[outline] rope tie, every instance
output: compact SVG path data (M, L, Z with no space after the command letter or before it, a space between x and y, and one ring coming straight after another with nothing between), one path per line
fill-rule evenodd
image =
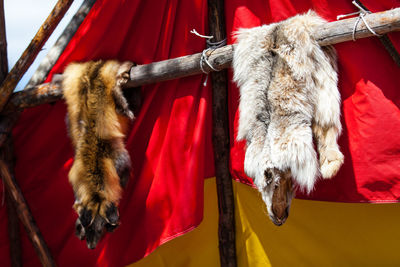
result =
M198 37L206 39L207 47L207 48L203 50L202 55L200 59L199 65L201 70L205 75L206 73L206 78L202 86L206 86L207 84L209 71L204 70L204 64L206 64L211 70L216 71L221 71L217 69L208 61L208 57L207 53L210 51L214 51L217 48L219 48L225 45L226 45L226 38L220 41L216 42L211 42L210 40L215 37L213 36L209 36L200 34L194 29L189 32L198 36Z
M365 16L372 13L370 11L366 10L362 7L355 1L352 1L352 4L356 6L359 10L359 11L348 14L342 15L337 16L337 20L338 20L349 17L350 16L356 15L358 14L359 15L354 25L352 33L352 40L355 41L356 41L355 37L356 31L356 29L358 25L361 20L363 21L367 29L374 35L378 37L381 36L381 35L375 32L369 25L365 19Z

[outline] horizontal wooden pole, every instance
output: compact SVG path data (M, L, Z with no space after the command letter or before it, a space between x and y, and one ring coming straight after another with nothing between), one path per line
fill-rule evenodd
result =
M200 66L201 53L177 58L134 67L131 71L131 79L127 85L133 87L178 78L194 75L202 73ZM357 18L352 18L328 23L317 29L314 34L315 38L321 46L329 45L352 40L353 28ZM370 14L364 17L368 24L376 33L381 34L400 30L400 8L395 9L383 12ZM234 45L228 45L208 53L208 60L216 70L220 70L231 67ZM357 39L373 36L373 34L367 29L362 21L359 21L355 36L356 40ZM208 73L213 70L203 63L204 68Z
M54 102L62 98L62 94L63 95L60 81L55 81L57 82L46 83L30 88L25 89L25 90L14 93L6 107L4 113L14 112L18 109L23 109L40 105L46 103Z
M139 65L132 68L130 73L131 79L127 84L127 87L135 87L148 84L190 76L203 73L200 67L200 60L203 53L199 53L190 55L143 65ZM234 46L229 45L207 52L208 57L208 61L212 64L215 69L220 70L228 68L231 66ZM213 70L204 63L203 68L206 72L210 72Z
M135 87L147 84L160 82L194 75L202 73L200 66L200 60L202 53L195 54L133 67L131 70L131 80L127 82L126 87ZM38 86L27 90L23 92L14 93L10 101L10 110L17 108L21 109L35 106L46 103L52 102L61 98L62 94L59 83L52 83ZM325 24L316 30L314 36L320 45L324 46L352 40L353 28L357 18L350 18ZM378 34L383 34L400 30L400 8L394 9L378 13L368 14L365 18L370 27ZM221 70L231 67L232 58L235 45L227 45L208 52L208 60L216 70ZM363 21L359 21L355 35L356 39L364 38L373 36L373 33L368 30ZM203 66L204 70L208 72L213 71L205 63Z
M318 41L319 45L324 46L348 41L352 41L353 29L358 18L357 17L328 23L317 29L314 34L315 39ZM369 14L364 17L370 27L378 34L382 35L391 32L400 30L400 8L394 9L382 12ZM355 39L359 39L374 36L374 34L369 31L362 20L358 23L355 35Z

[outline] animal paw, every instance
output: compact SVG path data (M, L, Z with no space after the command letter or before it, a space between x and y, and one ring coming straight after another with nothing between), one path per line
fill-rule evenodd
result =
M78 211L79 217L76 222L75 227L75 233L77 237L81 240L86 240L87 245L89 249L94 249L103 236L106 231L111 232L115 230L119 225L119 217L118 210L114 203L107 203L104 201L100 203L84 206L80 203L74 205Z
M328 151L327 149L322 157L321 155L320 162L320 166L321 174L324 179L328 179L331 178L336 175L342 165L344 161L344 157L342 153L338 150L334 149L328 149Z

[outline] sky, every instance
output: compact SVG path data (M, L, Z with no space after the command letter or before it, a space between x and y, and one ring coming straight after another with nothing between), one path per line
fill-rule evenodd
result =
M22 54L39 29L42 24L46 19L57 2L57 0L4 0L6 31L9 69L11 69ZM79 7L82 4L83 0L75 0L45 45L42 50L38 55L35 61L19 83L16 90L20 90L24 88L27 83L41 61L55 42Z

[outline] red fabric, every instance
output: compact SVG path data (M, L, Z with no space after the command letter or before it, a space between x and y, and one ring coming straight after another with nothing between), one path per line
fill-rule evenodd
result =
M400 70L393 61L377 38L368 38L352 42L348 42L335 45L338 53L339 69L339 88L342 98L342 123L344 130L339 142L341 149L345 156L345 162L337 176L330 180L320 180L317 184L315 190L308 196L299 191L296 197L306 199L347 202L398 202L400 198L400 141L398 137L400 133L400 105L399 80ZM283 20L296 14L305 12L311 8L329 21L335 21L337 15L351 13L357 11L350 1L325 1L321 0L299 1L282 0L274 1L252 0L253 1L235 0L226 5L227 23L227 30L231 33L240 28L248 28ZM230 83L230 105L231 131L231 143L232 173L235 179L245 183L252 184L251 179L246 176L243 171L244 149L245 142L235 142L234 137L236 133L238 118L238 90L234 84ZM393 0L379 1L365 0L361 2L369 9L374 12L382 11L400 6L400 2ZM391 33L390 37L400 49L400 33ZM228 40L229 44L235 42L231 34Z
M134 173L125 191L120 205L121 225L114 233L108 234L93 252L73 235L76 216L72 208L73 194L66 175L73 161L73 154L64 123L65 107L63 101L26 110L22 115L13 133L17 158L16 177L35 219L59 266L121 266L137 260L151 252L162 243L192 229L201 222L203 207L203 179L214 175L211 135L211 98L209 85L203 88L204 74L143 87L144 103L127 141L127 147L131 155ZM335 45L339 53L340 89L343 100L343 116L344 133L339 142L347 159L338 176L329 181L321 181L312 195L306 198L336 201L397 201L400 197L400 143L397 138L400 128L398 81L400 71L375 38ZM149 1L145 0L98 0L87 18L51 72L61 73L66 64L72 61L116 58L122 60L130 60L142 64L200 52L205 48L205 41L189 33L194 27L200 33L207 33L207 8L205 0L178 1L170 0ZM231 33L240 27L251 27L283 19L312 8L329 20L334 20L336 15L354 12L354 7L346 0L335 1L315 0L304 1L276 0L226 1L226 14L227 32ZM247 183L252 183L243 173L243 143L234 142L234 133L237 127L238 89L230 83L229 95L231 123L231 169L234 178ZM0 261L2 266L9 266L5 207L1 206L0 212ZM25 233L21 228L24 263L28 266L41 266ZM394 0L379 1L363 0L364 4L373 11L389 9L399 4ZM400 46L399 33L390 36ZM230 34L227 42L234 42Z
M203 178L214 176L213 159L211 145L211 121L210 86L203 87L203 74L193 77L180 79L143 87L142 107L127 141L127 148L130 152L134 174L124 192L120 206L121 226L113 233L106 236L93 251L89 250L84 242L74 237L74 222L77 217L72 208L74 200L72 189L68 182L67 175L73 161L73 153L64 120L66 109L63 101L27 110L23 113L14 131L15 150L17 158L16 169L16 178L58 266L122 266L142 258L161 244L192 229L201 222L203 214ZM195 53L205 48L205 40L188 32L194 28L201 32L206 32L207 2L202 0L192 1L106 1L98 0L87 18L51 72L61 73L66 64L72 61L83 61L93 59L116 58L122 60L130 60L142 64ZM0 266L7 266L9 262L6 220L2 219L0 225ZM23 261L26 266L41 266L30 243L22 229ZM1 207L1 218L5 218L5 208Z

